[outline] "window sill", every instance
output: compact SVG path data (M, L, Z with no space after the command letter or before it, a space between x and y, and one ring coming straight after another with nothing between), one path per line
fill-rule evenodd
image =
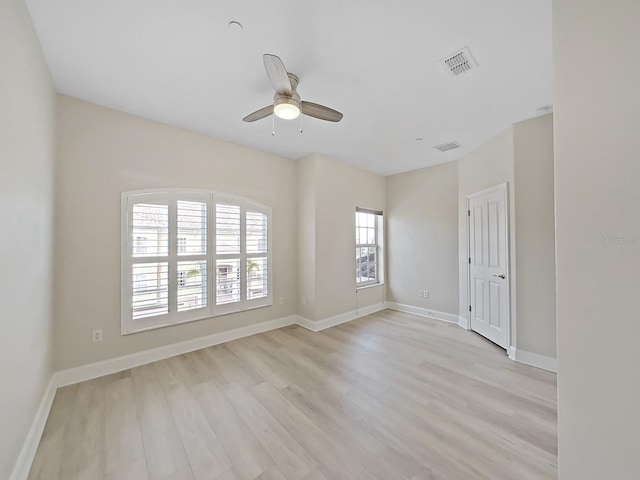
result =
M366 284L368 285L358 286L356 289L357 291L360 290L370 289L371 288L383 286L386 285L382 282L378 282L380 283Z

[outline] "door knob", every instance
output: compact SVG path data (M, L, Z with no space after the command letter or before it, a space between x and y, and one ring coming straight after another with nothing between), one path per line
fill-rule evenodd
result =
M506 274L493 274L492 276L499 278L504 279L506 278Z

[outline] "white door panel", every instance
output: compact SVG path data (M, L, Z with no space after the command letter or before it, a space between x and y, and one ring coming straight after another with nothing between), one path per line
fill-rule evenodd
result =
M509 309L508 252L508 229L507 186L504 184L468 197L469 218L470 286L470 298L471 302L470 323L471 329L506 349L508 345Z

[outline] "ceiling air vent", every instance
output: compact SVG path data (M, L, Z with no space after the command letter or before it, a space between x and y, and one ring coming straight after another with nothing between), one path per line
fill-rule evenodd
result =
M441 62L452 75L457 76L478 67L478 64L473 57L468 47L466 47L461 50L441 60Z
M459 143L455 141L451 142L450 142L434 146L434 148L442 152L444 152L456 149L461 147L462 145Z

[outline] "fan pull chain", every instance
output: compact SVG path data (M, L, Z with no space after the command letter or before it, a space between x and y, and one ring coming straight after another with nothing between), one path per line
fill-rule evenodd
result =
M275 136L275 114L273 114L272 117L272 136Z
M300 114L299 117L300 121L299 119L300 128L299 130L300 134L303 134L303 125L302 114Z

